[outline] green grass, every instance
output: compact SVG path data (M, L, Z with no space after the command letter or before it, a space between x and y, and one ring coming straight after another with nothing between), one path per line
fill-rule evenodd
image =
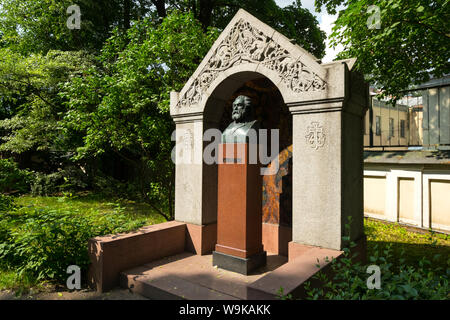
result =
M20 229L22 224L26 222L20 216L29 216L30 212L43 210L43 214L49 210L56 210L61 213L68 212L74 216L77 215L88 217L93 223L102 225L111 223L108 217L112 217L123 214L126 218L124 222L132 222L136 221L140 225L150 225L165 222L165 218L153 210L148 204L125 199L111 198L106 198L93 194L81 194L74 196L46 197L22 196L14 198L14 202L18 207L16 214L17 218L11 227ZM39 288L46 281L37 281L36 278L25 273L19 277L14 267L8 267L4 266L0 271L0 290L11 289L19 292L26 291L30 288Z
M397 223L388 223L365 219L365 231L367 238L367 252L368 256L374 253L375 249L385 249L390 243L395 257L399 256L401 251L404 250L404 256L405 260L404 264L415 266L421 258L424 257L431 261L437 255L439 255L435 262L435 267L442 267L444 270L450 267L450 236L446 234L426 231L420 233L408 230L408 228ZM395 259L394 266L398 266L399 259Z
M103 214L118 212L118 211L126 215L131 219L144 219L146 225L161 223L167 220L152 209L151 206L145 203L124 199L106 199L94 194L87 194L85 195L53 197L45 197L23 196L15 198L15 202L18 206L33 208L45 208L69 211L79 214L84 214L89 215L94 213Z
M19 278L15 270L0 270L0 290L12 289L19 292L26 290L33 287L38 289L42 287L43 282L35 280L37 279L26 274Z

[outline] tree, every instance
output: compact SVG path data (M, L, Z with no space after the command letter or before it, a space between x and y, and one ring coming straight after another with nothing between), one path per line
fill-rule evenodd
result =
M276 29L295 42L319 58L323 57L325 53L325 44L326 34L319 27L318 21L308 10L301 7L301 1L297 0L291 5L284 8L278 7L274 0L248 0L244 1L238 0L194 0L170 1L167 1L168 10L175 9L185 12L189 11L193 13L195 18L199 20L205 31L209 26L213 26L223 30L240 8L243 8L265 23Z
M325 34L319 29L317 20L310 12L302 8L300 0L285 8L279 8L273 0L248 0L244 1L232 0L80 0L75 3L80 7L81 17L80 29L69 29L66 23L69 16L67 9L74 4L72 0L0 0L0 46L5 45L23 54L36 53L44 54L51 50L86 50L97 53L116 26L123 31L128 29L134 21L138 21L145 18L150 18L160 22L166 17L168 12L175 10L183 12L192 12L194 16L201 24L205 32L210 25L222 30L240 8L244 8L261 20L280 31L319 58L323 57Z
M114 176L115 169L105 169L105 175L125 179L163 215L169 219L173 217L173 164L171 160L173 122L169 114L169 92L180 90L206 54L221 30L226 26L241 6L317 56L323 56L325 35L318 27L317 20L307 11L300 7L300 1L284 9L279 8L273 0L178 0L77 0L81 13L81 29L70 30L66 24L68 17L67 8L73 4L73 0L0 0L0 135L0 152L17 155L25 161L38 153L48 159L45 172L51 174L63 167L75 165L88 176L90 186L96 185L91 178L101 171L102 164L114 162L119 158L127 165L120 177Z
M102 46L104 42L111 34L113 28L118 27L125 29L129 28L131 21L145 16L150 9L150 2L146 0L135 1L131 0L79 0L75 2L80 7L81 21L80 29L69 29L66 22L70 16L67 12L68 7L74 5L74 0L0 0L0 28L3 42L10 48L23 54L38 53L46 54L50 50L81 50L98 51Z
M301 1L297 0L295 3L282 9L281 16L275 27L277 27L281 33L293 37L296 43L319 58L322 58L325 54L325 45L326 33L319 28L318 22L315 16L311 14L308 10L301 7Z
M64 107L58 93L64 83L79 70L93 63L93 57L85 52L72 52L50 51L45 55L35 54L24 57L8 48L0 49L0 101L7 115L0 123L0 129L4 130L2 138L3 142L0 146L0 151L7 151L18 154L32 150L42 150L47 151L63 148L65 137L62 133L58 124L64 112Z
M82 75L75 77L67 84L61 95L67 102L67 111L62 125L68 130L83 138L83 143L77 150L78 158L112 152L118 155L136 170L134 178L141 194L157 211L168 219L173 218L174 168L171 158L172 144L170 139L174 126L168 111L170 91L179 91L191 75L218 35L216 29L210 29L205 33L191 13L183 13L173 12L166 17L161 24L157 24L149 19L145 19L132 25L124 37L117 29L103 48L100 67L87 69Z
M318 11L323 5L330 14L335 14L339 5L347 5L346 9L340 11L332 33L332 45L344 44L344 51L338 55L338 59L352 57L357 57L356 68L364 74L369 82L381 88L384 96L391 95L395 98L402 95L401 91L413 84L423 83L433 77L439 77L450 72L450 22L449 0L378 0L374 1L364 0L316 0L316 7ZM376 25L378 12L379 16L380 28ZM368 10L371 5L376 5L372 9Z

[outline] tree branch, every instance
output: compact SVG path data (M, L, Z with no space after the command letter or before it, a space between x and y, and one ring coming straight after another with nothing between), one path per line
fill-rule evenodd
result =
M445 32L441 32L441 31L435 29L435 28L420 21L415 21L404 19L400 20L402 21L411 24L420 25L418 26L424 27L428 29L433 32L450 39L450 34L446 34Z

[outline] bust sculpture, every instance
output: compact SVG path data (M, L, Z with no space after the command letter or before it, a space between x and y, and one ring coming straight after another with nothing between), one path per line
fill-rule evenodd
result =
M258 121L253 118L252 109L252 102L250 97L243 95L239 95L234 101L232 107L232 118L233 122L226 128L222 135L222 143L244 143L248 142L249 132L250 128L255 130L259 129L259 125Z

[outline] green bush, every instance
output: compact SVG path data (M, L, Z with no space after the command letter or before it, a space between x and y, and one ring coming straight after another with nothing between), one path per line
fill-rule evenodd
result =
M384 256L378 255L369 256L370 265L377 265L380 269L381 281L381 285L379 289L369 289L367 285L367 279L371 274L366 272L368 265L364 265L359 263L353 263L348 254L337 260L336 259L331 262L331 267L333 276L329 277L322 273L319 273L313 278L321 283L320 287L314 286L313 288L310 281L305 286L308 299L361 300L378 299L389 300L394 299L398 300L421 299L431 300L442 299L449 299L449 285L448 278L450 274L449 269L445 270L441 268L434 268L432 262L423 257L419 262L417 266L406 265L400 266L398 270L393 269L392 257L392 252L389 247L382 252Z
M134 184L130 182L123 182L116 179L110 176L102 174L98 174L93 177L93 188L96 193L105 197L111 197L118 196L128 198L138 197L139 191Z
M2 213L6 213L14 209L15 208L14 204L14 200L13 197L5 195L0 193L0 218Z
M392 249L392 244L383 247L376 245L372 248L372 253L367 258L367 265L356 261L356 253L351 254L351 249L343 248L344 253L342 257L331 260L331 277L319 272L309 281L305 285L307 299L359 300L379 299L388 300L394 299L399 300L420 299L433 300L450 298L449 280L450 272L447 259L447 268L438 267L439 255L435 255L431 261L423 256L415 265L406 264L406 254L405 249L395 255ZM372 275L368 271L368 265L375 265L380 268L381 284L380 288L368 289L367 280ZM349 247L351 248L356 246L355 242L350 242ZM349 240L349 236L343 238L344 242Z
M88 185L86 181L87 177L79 168L72 166L68 166L63 169L49 174L41 173L35 173L35 177L32 185L31 186L31 191L32 195L37 196L46 196L58 193L59 192L74 192L86 189Z
M75 212L56 210L28 208L24 207L5 215L0 222L0 261L1 267L17 270L19 275L34 275L38 280L53 279L63 282L67 277L66 270L69 265L78 265L85 274L89 264L87 245L88 239L96 236L127 231L138 228L144 224L143 220L131 221L122 213L119 207L114 213L102 214L95 211L87 215L82 215Z
M36 173L34 182L31 186L31 194L35 196L41 196L50 195L55 193L59 191L59 186L63 181L63 175L59 172L49 174L41 173Z
M30 185L35 177L32 172L25 170L19 169L17 163L10 159L0 159L0 193L9 193L13 192L24 193L28 192L30 189Z

